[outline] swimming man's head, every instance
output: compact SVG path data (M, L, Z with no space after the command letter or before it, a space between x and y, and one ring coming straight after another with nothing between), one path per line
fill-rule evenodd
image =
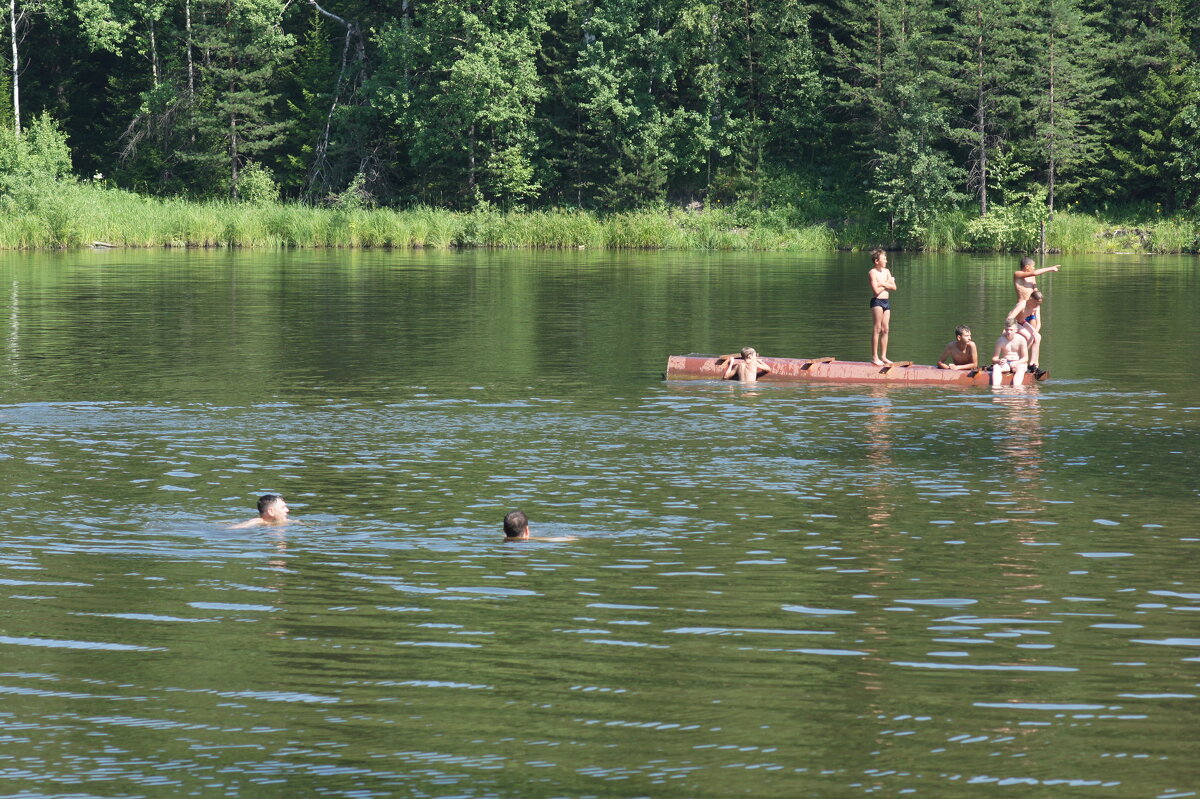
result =
M282 496L277 494L265 494L260 497L257 502L257 509L261 517L266 518L275 518L282 519L287 517L289 509Z
M528 536L528 519L525 513L521 510L514 510L505 515L503 525L506 538L523 538Z

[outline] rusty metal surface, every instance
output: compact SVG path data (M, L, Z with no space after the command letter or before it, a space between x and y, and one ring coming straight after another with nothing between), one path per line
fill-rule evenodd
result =
M900 384L933 384L967 386L971 385L990 386L990 372L979 370L970 372L940 369L934 366L921 365L881 367L865 362L812 359L759 357L772 368L773 372L759 379L765 381L821 381L882 382ZM723 379L724 363L718 365L717 357L704 355L673 355L668 358L666 379ZM1027 372L1022 385L1032 385L1037 381ZM1012 375L1005 373L1003 385L1012 385Z

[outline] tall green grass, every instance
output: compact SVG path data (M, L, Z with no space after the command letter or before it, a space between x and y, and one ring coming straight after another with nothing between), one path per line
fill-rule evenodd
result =
M836 223L813 223L791 208L718 207L697 211L660 207L602 215L587 211L559 209L521 212L490 210L458 212L422 207L404 210L350 208L325 209L296 204L257 204L153 198L94 185L64 182L17 203L7 202L9 213L0 214L0 249L78 248L97 242L132 247L377 248L449 248L453 247L801 251L859 250L892 242L886 222L867 213L844 217ZM1181 219L1161 220L1152 226L1119 227L1083 213L1058 213L1047 229L1049 248L1068 253L1137 251L1196 252L1200 246L1200 223ZM933 219L920 238L905 245L933 251L1033 251L1039 242L1036 223L1014 212L1000 209L984 218L968 210L949 211Z
M837 244L833 232L824 225L793 226L780 216L746 222L733 212L718 211L691 212L659 208L601 216L588 211L564 210L505 212L490 210L455 212L422 207L404 211L384 209L320 209L297 204L238 204L220 201L194 202L175 199L157 199L87 184L60 184L52 196L42 197L0 220L0 248L14 249L88 246L95 242L134 247L209 247L448 248L452 247L764 250L833 250Z

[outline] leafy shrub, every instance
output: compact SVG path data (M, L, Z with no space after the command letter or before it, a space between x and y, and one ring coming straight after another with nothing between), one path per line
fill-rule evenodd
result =
M238 196L241 201L249 203L259 204L276 202L279 197L279 187L270 170L257 162L249 162L239 171L238 180Z

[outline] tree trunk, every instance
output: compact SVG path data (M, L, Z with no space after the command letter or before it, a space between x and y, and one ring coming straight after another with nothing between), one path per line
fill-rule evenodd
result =
M188 82L188 90L189 98L194 97L195 92L194 61L193 63L192 42L191 5L191 0L185 0L185 25L186 55Z
M468 131L468 162L469 166L468 179L468 187L469 193L474 199L476 184L476 128L473 122Z
M1052 31L1048 46L1049 63L1048 122L1049 131L1048 142L1048 211L1053 215L1054 207L1055 174L1056 158L1055 113L1055 66L1054 37Z
M238 153L237 120L236 115L231 114L230 119L230 146L231 168L231 198L236 201L238 198Z
M15 0L10 0L10 27L12 58L11 67L12 100L15 132L19 135L21 130L19 92L19 72L16 4Z
M987 213L987 146L986 125L987 119L985 105L987 98L987 93L984 85L983 62L983 52L984 42L983 29L982 6L977 6L977 22L980 32L977 45L977 85L978 89L977 104L977 115L979 134L979 152L980 214L983 218Z
M152 17L149 21L150 44L151 54L152 80L154 88L158 88L160 81L159 62L157 46L156 27L155 21Z

